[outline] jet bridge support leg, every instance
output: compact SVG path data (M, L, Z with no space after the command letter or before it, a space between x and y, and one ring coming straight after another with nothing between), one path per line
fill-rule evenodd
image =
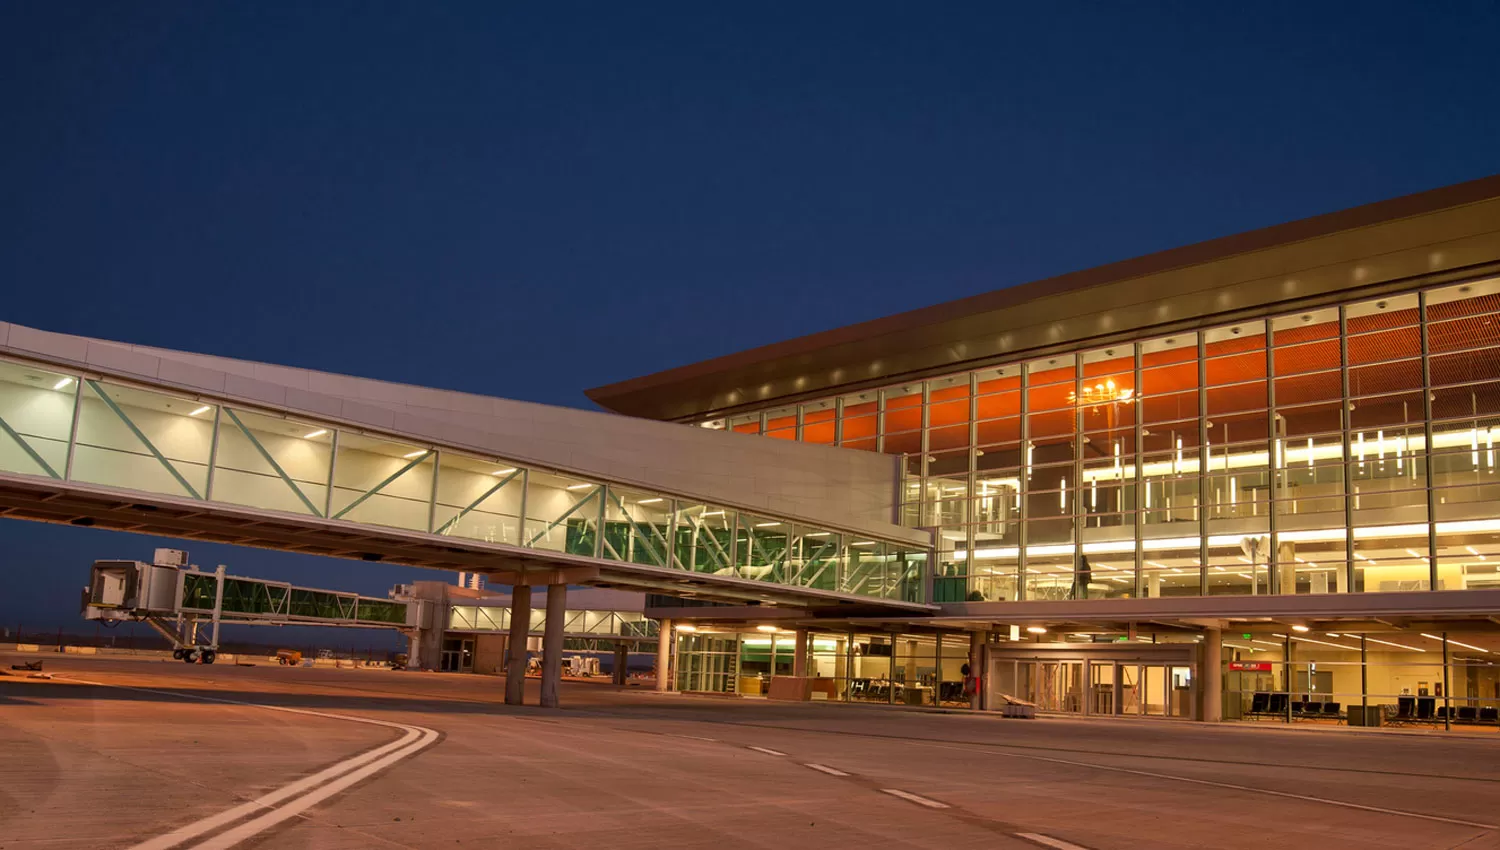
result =
M540 705L547 708L557 708L559 701L559 689L561 677L564 632L566 627L566 606L567 584L551 584L547 591L547 612L543 642L543 662Z
M524 705L525 675L528 661L527 642L531 617L531 589L530 585L516 584L512 589L510 620L506 651L506 668L505 701L507 705Z

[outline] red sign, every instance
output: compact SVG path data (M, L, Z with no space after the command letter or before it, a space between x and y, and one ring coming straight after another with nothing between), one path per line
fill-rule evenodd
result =
M1229 671L1250 672L1270 672L1272 669L1272 662L1240 661L1231 661L1229 664Z

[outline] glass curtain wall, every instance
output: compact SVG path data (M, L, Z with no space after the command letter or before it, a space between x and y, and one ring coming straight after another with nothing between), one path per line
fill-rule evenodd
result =
M1225 719L1264 720L1455 728L1500 730L1500 670L1493 663L1500 646L1494 633L1424 632L1391 634L1318 633L1316 637L1292 633L1261 635L1224 640ZM1377 717L1360 717L1367 709Z
M811 402L798 415L831 410L835 445L904 455L901 518L907 524L938 529L934 589L940 601L1379 592L1500 587L1500 493L1495 446L1500 432L1500 279L1487 279L1377 297L1005 365Z

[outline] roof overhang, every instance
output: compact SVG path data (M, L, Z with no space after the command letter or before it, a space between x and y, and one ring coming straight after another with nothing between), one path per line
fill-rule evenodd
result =
M780 401L797 401L1096 342L1101 345L1147 332L1168 332L1278 310L1312 306L1358 290L1375 293L1423 278L1461 277L1500 267L1500 179L1499 175L1144 256L785 341L588 390L587 396L606 409L652 419L689 420Z

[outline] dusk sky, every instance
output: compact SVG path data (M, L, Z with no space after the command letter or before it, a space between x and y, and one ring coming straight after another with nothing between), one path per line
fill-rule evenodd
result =
M5 321L57 331L561 405L588 406L583 389L741 349L1145 253L1500 172L1500 73L1493 58L1500 11L1496 3L1312 4L849 4L61 3L35 1L0 4L0 267ZM383 595L392 583L441 573L8 521L0 523L0 625L79 626L77 593L94 558L148 558L154 545L181 545L209 568Z

